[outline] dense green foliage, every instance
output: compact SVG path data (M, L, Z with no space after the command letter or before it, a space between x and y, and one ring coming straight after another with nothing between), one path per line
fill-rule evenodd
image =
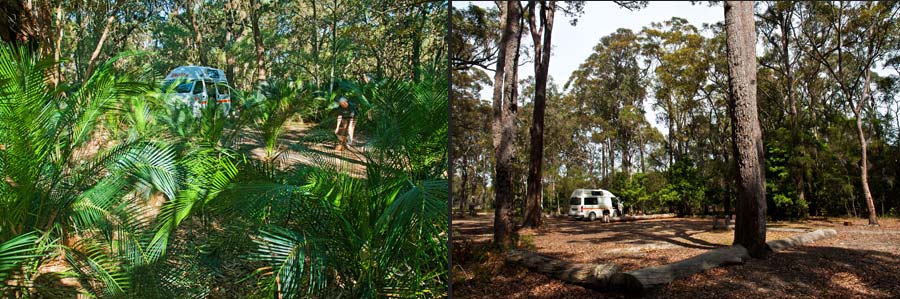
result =
M447 295L447 149L446 2L400 3L385 1L204 1L94 2L36 1L26 14L36 18L59 15L52 23L26 23L22 40L0 47L0 269L1 297L44 298L80 293L97 298L175 298L442 297ZM207 65L224 69L232 83L233 114L210 105L195 116L191 107L166 101L159 79L174 67L187 64ZM334 143L336 97L347 97L358 107L357 139L343 154L322 149Z
M636 212L675 212L688 215L733 212L735 192L731 120L729 116L725 37L722 23L699 25L677 17L648 24L639 33L623 28L603 37L561 88L552 83L548 87L544 159L544 212L564 212L573 188L602 188L611 190ZM900 103L896 94L900 89L900 25L900 6L895 2L803 2L767 1L758 3L756 10L761 50L759 54L758 98L765 149L769 217L779 219L821 215L867 216L866 202L860 178L861 147L856 126L856 106L868 144L868 182L878 215L897 215L900 207L896 182L900 152ZM495 8L459 6L453 8L454 27L464 29L452 32L451 53L471 54L454 60L454 187L455 209L470 204L491 209L492 146L490 132L491 107L489 99L481 99L480 92L492 84L488 73L496 58L492 56L500 31ZM530 125L533 78L521 82L518 136L525 136ZM525 168L514 169L516 207L523 207ZM516 167L527 164L528 141L523 137L514 145L523 150L512 164ZM656 111L657 119L649 119L648 108ZM866 72L871 69L871 81L866 81ZM867 87L872 97L863 97Z

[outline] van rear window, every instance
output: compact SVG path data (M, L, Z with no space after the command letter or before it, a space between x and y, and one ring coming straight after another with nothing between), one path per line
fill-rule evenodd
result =
M598 198L594 197L588 197L590 198L585 198L585 204L583 205L597 205L598 203Z
M581 205L581 200L582 199L573 197L573 198L570 199L570 205Z

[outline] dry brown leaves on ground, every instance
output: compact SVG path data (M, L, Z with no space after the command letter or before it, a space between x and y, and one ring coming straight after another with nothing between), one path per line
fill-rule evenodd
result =
M595 291L556 280L520 267L505 264L499 254L490 250L492 219L487 215L453 220L453 298L619 298L624 297L677 298L900 298L900 220L881 218L881 227L865 227L865 220L841 219L770 223L770 227L810 229L832 228L838 231L838 237L818 241L812 244L774 253L766 259L752 260L743 265L715 268L672 283L663 288L639 295ZM573 262L612 263L621 266L626 271L676 262L699 254L711 249L730 245L733 239L733 231L711 231L712 219L684 219L680 218L620 223L585 222L549 218L542 229L521 231L524 240L534 246L534 250L542 254ZM769 231L766 239L773 240L793 236L800 232ZM844 221L850 221L853 225L843 226Z

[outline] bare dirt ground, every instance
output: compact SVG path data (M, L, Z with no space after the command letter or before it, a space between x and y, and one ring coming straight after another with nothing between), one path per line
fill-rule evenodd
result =
M668 298L900 298L900 220L880 218L881 227L867 227L865 219L831 219L770 223L768 227L789 228L795 231L768 231L767 240L781 239L802 233L796 230L812 230L820 228L834 228L839 236L770 255L767 259L753 260L743 265L715 268L675 282L663 288L643 294L626 294L601 292L562 282L517 266L505 265L501 256L487 249L491 237L492 214L453 220L453 298L610 298L633 297ZM619 223L586 222L563 219L548 219L541 230L521 230L522 243L537 252L572 262L611 263L619 265L626 271L676 262L699 254L711 249L730 245L733 239L733 231L711 231L713 219L693 219L677 218ZM850 221L852 225L844 226L843 221Z
M284 169L297 166L299 164L318 167L325 165L344 171L355 177L365 177L364 155L367 149L364 143L364 137L360 136L343 151L334 151L337 144L337 138L332 135L324 141L302 141L317 124L311 123L302 123L292 118L284 126L284 130L279 138L278 151L276 158ZM255 159L260 160L266 160L265 145L258 132L244 132L238 142L241 149Z

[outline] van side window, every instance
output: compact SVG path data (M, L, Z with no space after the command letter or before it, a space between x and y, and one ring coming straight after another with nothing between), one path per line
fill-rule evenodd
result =
M207 91L208 96L211 98L215 98L216 96L216 89L213 88L213 82L209 81L206 81Z
M598 205L598 198L594 197L589 197L584 199L584 205Z
M198 81L194 83L193 92L193 94L200 94L204 91L203 90L202 82Z
M591 191L591 195L594 196L603 196L603 191Z
M228 87L227 85L220 83L216 85L218 90L218 94L221 95L227 95L229 94Z

